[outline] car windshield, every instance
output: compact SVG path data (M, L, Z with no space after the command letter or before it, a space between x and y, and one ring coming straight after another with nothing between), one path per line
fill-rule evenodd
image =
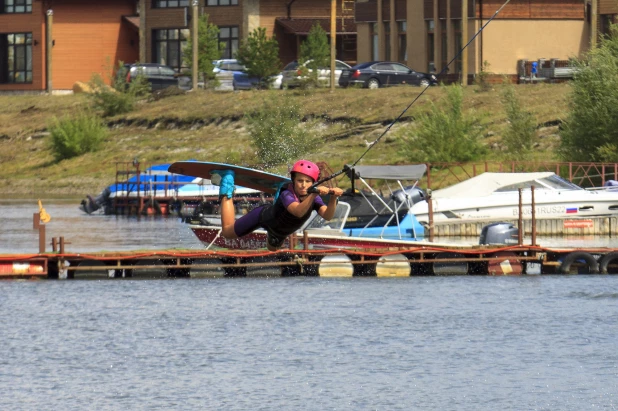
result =
M298 66L298 62L294 61L285 66L284 70L295 70Z

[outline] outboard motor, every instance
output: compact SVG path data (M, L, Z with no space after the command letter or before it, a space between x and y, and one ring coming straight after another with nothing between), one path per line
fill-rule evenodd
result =
M503 222L497 222L484 226L481 233L479 243L481 245L517 244L519 232L518 228L513 225L514 224Z
M411 204L415 204L426 199L426 196L423 190L416 186L409 186L402 190L398 190L393 192L392 197L395 201L402 203L406 203L406 194Z

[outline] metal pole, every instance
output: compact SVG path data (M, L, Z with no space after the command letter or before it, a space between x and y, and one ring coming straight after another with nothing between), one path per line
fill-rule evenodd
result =
M522 202L523 204L522 195L522 188L519 188L518 191L519 195L518 214L518 244L519 246L523 245L523 233L524 229L523 224L523 211Z
M433 211L432 196L430 192L427 197L428 209L429 231L429 241L433 243L434 237L434 232Z
M54 42L52 36L53 14L53 9L48 9L46 15L47 15L46 34L46 76L47 84L46 89L47 93L52 93L52 48Z
M335 88L336 52L336 0L331 0L331 10L330 29L331 45L330 68L330 88L331 92L334 92ZM342 31L344 29L342 23Z
M461 26L462 34L462 43L465 44L469 41L468 38L468 0L462 0L462 28ZM464 49L461 57L462 59L462 69L461 73L462 79L461 83L464 88L468 85L468 48Z
M198 8L199 0L193 0L192 3L192 47L192 90L197 90L198 84Z
M531 207L532 205L531 214L531 232L532 246L536 246L536 222L535 201L535 185L531 186Z

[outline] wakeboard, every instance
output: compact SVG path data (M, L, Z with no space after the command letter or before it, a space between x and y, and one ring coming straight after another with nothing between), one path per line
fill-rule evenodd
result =
M168 170L169 172L179 174L207 179L210 179L212 171L217 170L233 170L235 174L235 185L249 188L261 191L270 194L274 194L284 185L291 182L290 178L258 170L229 164L210 162L184 161L172 163Z

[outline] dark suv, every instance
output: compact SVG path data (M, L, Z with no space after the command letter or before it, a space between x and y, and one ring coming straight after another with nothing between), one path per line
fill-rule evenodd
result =
M124 70L126 77L126 82L129 83L136 78L139 74L143 75L150 84L152 91L164 89L171 86L176 86L177 88L179 84L177 75L174 69L168 66L156 63L136 63L134 64L125 64L121 70Z

